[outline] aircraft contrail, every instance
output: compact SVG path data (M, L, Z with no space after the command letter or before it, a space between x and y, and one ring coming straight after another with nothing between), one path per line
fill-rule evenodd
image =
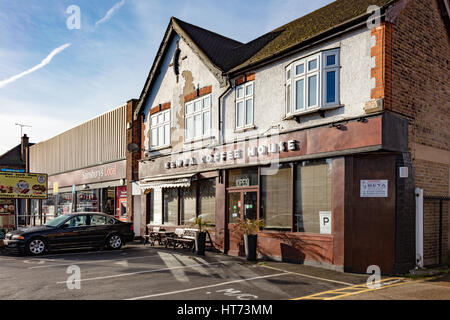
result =
M115 11L119 9L123 4L124 6L125 0L122 0L114 5L111 9L109 9L104 17L95 23L96 26L108 20Z
M19 74L13 76L0 82L0 89L8 84L13 82L29 74L42 68L48 64L49 63L50 63L54 56L61 52L72 44L68 43L67 43L55 49L44 59L37 65Z

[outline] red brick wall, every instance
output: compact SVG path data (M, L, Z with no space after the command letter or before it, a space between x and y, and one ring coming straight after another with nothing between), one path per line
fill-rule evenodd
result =
M450 122L448 117L450 108L450 45L444 23L437 6L436 0L422 0L420 1L410 1L393 25L393 62L392 110L405 115L410 119L410 146L411 151L414 142L445 150L450 150Z
M199 97L212 93L212 86L207 86L196 90L193 92L186 95L185 94L184 101L185 103L196 99Z
M130 153L127 149L126 158L126 168L127 190L127 214L130 219L134 220L133 214L134 210L134 206L132 192L132 186L131 182L138 180L138 170L139 172L138 162L141 158L141 154L140 150L142 149L141 143L141 139L142 117L138 117L138 120L133 120L133 116L138 100L130 100L127 104L127 145L134 143L138 144L139 149L136 153Z
M392 25L388 23L382 23L379 27L372 29L371 33L375 38L375 44L371 49L371 55L375 60L375 65L371 70L371 77L375 79L375 86L371 92L371 99L385 99L384 103L388 110L391 104L392 80Z
M389 71L389 65L385 68L386 78L392 77L391 95L386 104L386 108L403 115L409 119L409 149L412 155L416 186L424 189L425 196L449 196L449 165L444 163L424 161L415 152L415 143L443 150L450 150L450 123L449 119L450 109L450 48L449 39L444 21L439 12L437 0L413 0L408 3L392 25L391 42L385 42L392 45L392 65ZM424 244L425 264L434 264L437 260L438 230L439 226L435 209L432 204L426 204L424 210ZM444 215L444 235L445 240L448 234L447 211ZM448 241L443 241L445 248Z

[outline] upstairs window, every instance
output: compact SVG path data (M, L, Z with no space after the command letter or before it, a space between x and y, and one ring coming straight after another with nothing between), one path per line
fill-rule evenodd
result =
M185 104L185 141L190 141L196 139L202 138L206 138L210 137L211 133L211 95L207 95L195 100L189 102Z
M294 62L286 68L286 115L292 115L305 113L339 106L339 50L330 50L315 54Z
M251 81L236 87L236 129L242 129L252 127L254 123L254 81Z
M170 121L171 123L170 114L170 110L159 112L151 116L151 148L158 148L168 146L170 145Z

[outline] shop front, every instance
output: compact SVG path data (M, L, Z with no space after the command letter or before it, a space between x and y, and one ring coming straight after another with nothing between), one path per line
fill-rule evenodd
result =
M47 200L42 200L41 209L42 216L47 219L51 219L60 215L76 212L102 212L126 221L131 218L127 216L126 203L127 196L126 177L126 160L116 162L61 174L49 176L49 196ZM33 206L39 212L39 203Z
M0 199L0 239L2 239L2 235L4 236L8 231L14 229L15 227L15 200L11 199Z
M189 225L199 216L207 216L210 223L209 231L216 248L230 255L239 256L244 255L243 237L237 227L238 219L262 219L265 225L258 234L258 250L260 258L315 265L337 270L365 271L369 265L378 265L386 272L392 271L398 262L395 249L402 242L395 232L401 232L395 222L398 211L395 207L404 201L398 192L399 184L396 173L403 153L407 151L407 135L405 122L396 116L384 115L346 123L345 130L334 127L322 127L267 136L237 142L212 149L201 149L140 162L140 184L143 194L141 205L142 214L141 219L151 225L163 226L167 229ZM389 136L393 127L399 134Z

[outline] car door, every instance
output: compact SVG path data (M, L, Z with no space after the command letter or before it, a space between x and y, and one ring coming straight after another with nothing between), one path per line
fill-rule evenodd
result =
M58 231L54 236L53 243L52 247L56 248L60 248L79 247L89 246L89 238L87 237L88 221L88 215L79 215L73 217L67 221L64 225L60 227Z
M93 246L100 246L105 243L105 239L108 234L108 233L110 226L108 225L108 221L109 219L105 216L99 215L95 215L95 214L90 216L90 224L88 230L88 235L90 240L89 240Z

